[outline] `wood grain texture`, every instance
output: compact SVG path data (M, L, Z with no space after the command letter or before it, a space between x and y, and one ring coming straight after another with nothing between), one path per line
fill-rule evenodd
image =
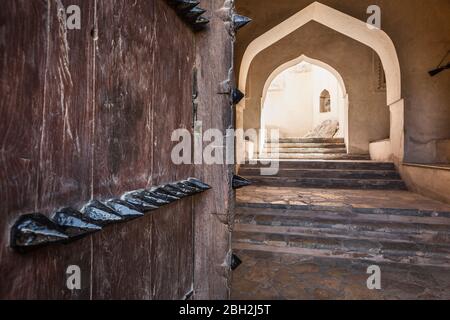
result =
M214 188L198 201L195 202L195 287L195 299L225 299L229 297L230 270L228 263L228 256L231 246L231 229L230 222L233 211L234 195L231 185L233 167L226 165L205 165L196 167L196 175ZM196 62L198 70L199 97L198 120L202 122L203 132L211 128L221 130L225 135L225 130L233 127L233 108L228 94L219 94L219 84L229 79L230 71L232 67L232 40L225 25L223 5L225 1L221 0L203 1L202 5L208 12L208 17L211 21L207 31L198 34L196 38Z
M14 253L8 248L10 227L20 214L38 211L48 215L56 208L70 204L75 206L90 198L90 177L85 165L90 162L90 137L86 126L91 115L89 108L85 102L93 96L87 85L90 73L88 32L68 33L64 21L65 13L63 1L7 1L2 9L1 25L6 29L5 35L12 38L5 40L1 52L5 55L2 59L1 88L8 93L2 95L1 113L8 116L1 121L2 142L1 219L2 240L0 250L2 283L0 291L0 297L49 299L66 298L89 298L89 282L83 281L83 290L72 293L65 288L65 270L71 264L79 265L83 272L83 280L87 280L90 267L90 256L88 243L84 241L69 245L45 249L24 256ZM82 23L89 26L91 17L91 1L70 1L81 7L84 13Z
M94 172L94 193L96 197L117 195L125 192L190 177L192 169L175 166L171 160L171 131L181 127L188 127L192 121L191 108L191 73L194 59L193 34L164 1L137 1L133 6L126 1L101 1L98 6L98 23L99 35L96 68L97 105L95 120L96 133ZM107 230L94 238L94 268L93 299L181 299L192 287L192 199L188 199L164 208L140 220L138 225L121 225ZM108 32L112 25L115 32Z

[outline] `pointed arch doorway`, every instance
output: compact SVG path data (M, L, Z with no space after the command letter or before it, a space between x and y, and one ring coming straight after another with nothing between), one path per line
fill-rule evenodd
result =
M274 70L267 79L264 85L261 102L261 131L258 150L263 152L268 138L267 129L277 128L281 133L281 138L301 138L325 121L332 121L338 124L334 137L343 139L346 145L348 140L348 113L349 103L347 89L343 79L339 72L331 66L319 60L310 58L305 55L301 55L297 58L283 64ZM291 101L291 110L284 110L283 105ZM259 157L264 158L261 152ZM286 89L286 82L289 82Z

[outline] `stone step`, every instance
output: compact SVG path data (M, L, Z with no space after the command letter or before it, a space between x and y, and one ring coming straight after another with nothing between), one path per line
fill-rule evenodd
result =
M370 160L370 155L351 155L343 153L332 153L328 154L324 153L294 153L264 154L264 153L260 155L260 159L278 160L289 160L287 159L296 160Z
M306 178L319 178L342 179L378 179L397 180L401 179L400 175L394 170L353 170L331 169L280 169L278 173L273 177L283 177ZM240 175L245 176L260 176L260 168L242 168L239 172Z
M282 142L278 143L266 143L263 147L267 149L282 148L325 148L329 149L340 148L346 148L345 143L295 143Z
M347 152L346 148L287 148L283 147L281 148L266 148L263 150L263 154L277 153L282 154L288 153L289 154L304 154L302 155L309 154L347 154Z
M344 139L342 138L280 138L277 140L272 140L270 139L266 140L266 143L345 143Z
M437 217L431 216L431 213L417 212L406 212L401 210L391 209L386 209L387 213L378 213L378 209L372 209L373 213L366 209L366 213L356 213L349 211L342 211L329 209L325 210L307 210L259 208L246 208L238 207L236 210L236 223L241 224L252 224L264 226L300 227L321 229L325 228L343 230L347 232L361 231L362 232L369 232L392 233L398 235L410 235L427 234L446 242L450 231L450 213L443 213Z
M273 252L279 252L286 249L291 253L296 253L290 249L299 249L302 254L311 255L316 256L317 253L327 255L334 258L338 257L366 259L373 259L398 263L406 263L411 264L443 266L450 267L450 247L447 243L441 244L421 242L416 242L412 239L408 240L390 239L385 236L381 237L368 236L368 234L340 234L325 232L330 230L324 230L308 233L298 229L296 230L291 229L287 232L282 228L277 231L275 227L270 227L262 228L258 226L248 225L237 225L233 237L233 249L244 250L240 245L247 245L258 246L260 250L265 250ZM309 250L319 250L319 252L311 253L306 253Z
M241 242L233 242L233 250L237 251L260 252L267 252L273 254L277 254L281 253L290 254L308 257L313 257L335 259L342 259L356 261L374 262L376 264L402 264L409 265L428 266L444 268L450 268L450 260L448 256L429 254L422 255L422 253L409 255L396 253L391 251L389 252L377 253L354 251L346 251L338 249L314 249L296 246L277 246L262 244L257 244Z
M233 235L233 242L236 243L240 242L258 244L265 244L279 246L295 246L313 249L323 249L353 251L376 253L380 254L387 251L392 251L401 254L428 253L443 254L450 257L450 245L446 244L427 243L423 241L417 242L406 240L389 239L385 237L378 238L366 236L360 234L354 235L348 235L323 232L325 231L308 233L304 232L277 232L274 230L270 231L264 230L270 228L260 228L256 226L239 225Z
M319 169L352 170L395 170L395 165L392 163L383 162L363 161L351 161L347 160L341 161L309 161L276 161L269 164L259 162L255 164L245 164L241 165L241 169L250 168L266 168L275 165L281 169Z
M433 221L439 224L450 225L450 211L425 210L402 208L383 208L344 206L313 205L303 204L264 203L244 203L238 202L236 206L236 212L242 214L265 214L285 216L298 216L302 217L303 214L312 214L315 216L320 213L327 213L334 216L352 218L362 215L368 215L383 218L387 216L392 216L408 217L413 219L422 218L429 218Z
M387 180L389 179L346 179L312 178L281 177L271 176L245 176L245 178L251 181L254 186L267 186L290 187L315 188L338 188L342 189L387 190L407 190L405 183L399 179Z

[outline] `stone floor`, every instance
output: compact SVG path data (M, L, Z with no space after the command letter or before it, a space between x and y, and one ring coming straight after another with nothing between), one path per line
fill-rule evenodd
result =
M361 259L339 259L320 256L295 254L274 251L242 250L236 248L235 252L243 262L233 273L232 298L237 300L244 299L256 300L263 299L293 299L298 300L347 299L386 299L390 300L405 299L450 299L450 267L437 265L421 265L389 263L376 263L381 269L382 290L369 290L366 283L369 276L367 268L375 263ZM401 216L402 223L421 221L437 227L442 223L450 226L450 206L407 191L343 190L260 187L251 186L238 191L237 198L238 204L244 207L249 204L261 205L261 212L265 207L285 209L298 208L314 212L316 206L320 208L327 207L331 210L377 210L370 215L386 217L387 221L395 221L392 215L405 213L405 217ZM443 239L444 245L449 244L448 239ZM449 232L447 227L443 232Z
M237 255L244 261L241 266L233 272L232 293L232 299L240 300L375 300L441 299L446 300L450 299L450 269L441 268L424 267L401 265L380 265L381 271L381 290L368 290L366 283L368 278L367 269L371 264L359 261L329 259L283 254L277 254L266 252L246 252L236 251Z
M325 206L341 208L345 207L362 208L381 208L404 209L414 209L441 212L450 212L450 206L408 191L394 190L359 190L325 189L281 188L274 187L253 186L249 186L238 191L236 200L240 203L268 203L276 205L303 206Z

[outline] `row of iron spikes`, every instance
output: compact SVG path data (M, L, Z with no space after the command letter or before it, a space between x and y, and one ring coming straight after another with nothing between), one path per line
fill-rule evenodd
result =
M248 24L252 21L250 18L237 14L232 14L232 26L235 33L240 29ZM232 185L233 189L239 189L251 185L251 181L248 180L238 175L234 175L233 178ZM231 98L234 105L238 104L245 96L238 88L234 88L231 92ZM232 259L232 270L236 269L242 262L237 256L233 254Z
M44 215L38 213L21 216L14 225L11 231L11 247L20 252L25 252L31 249L54 243L64 243L74 241L96 232L101 231L103 227L110 224L128 221L142 216L165 205L189 196L209 190L210 186L194 178L153 188L148 190L144 189L126 193L119 199L112 199L105 201L92 200L79 211L72 208L66 208L56 211L51 219Z

